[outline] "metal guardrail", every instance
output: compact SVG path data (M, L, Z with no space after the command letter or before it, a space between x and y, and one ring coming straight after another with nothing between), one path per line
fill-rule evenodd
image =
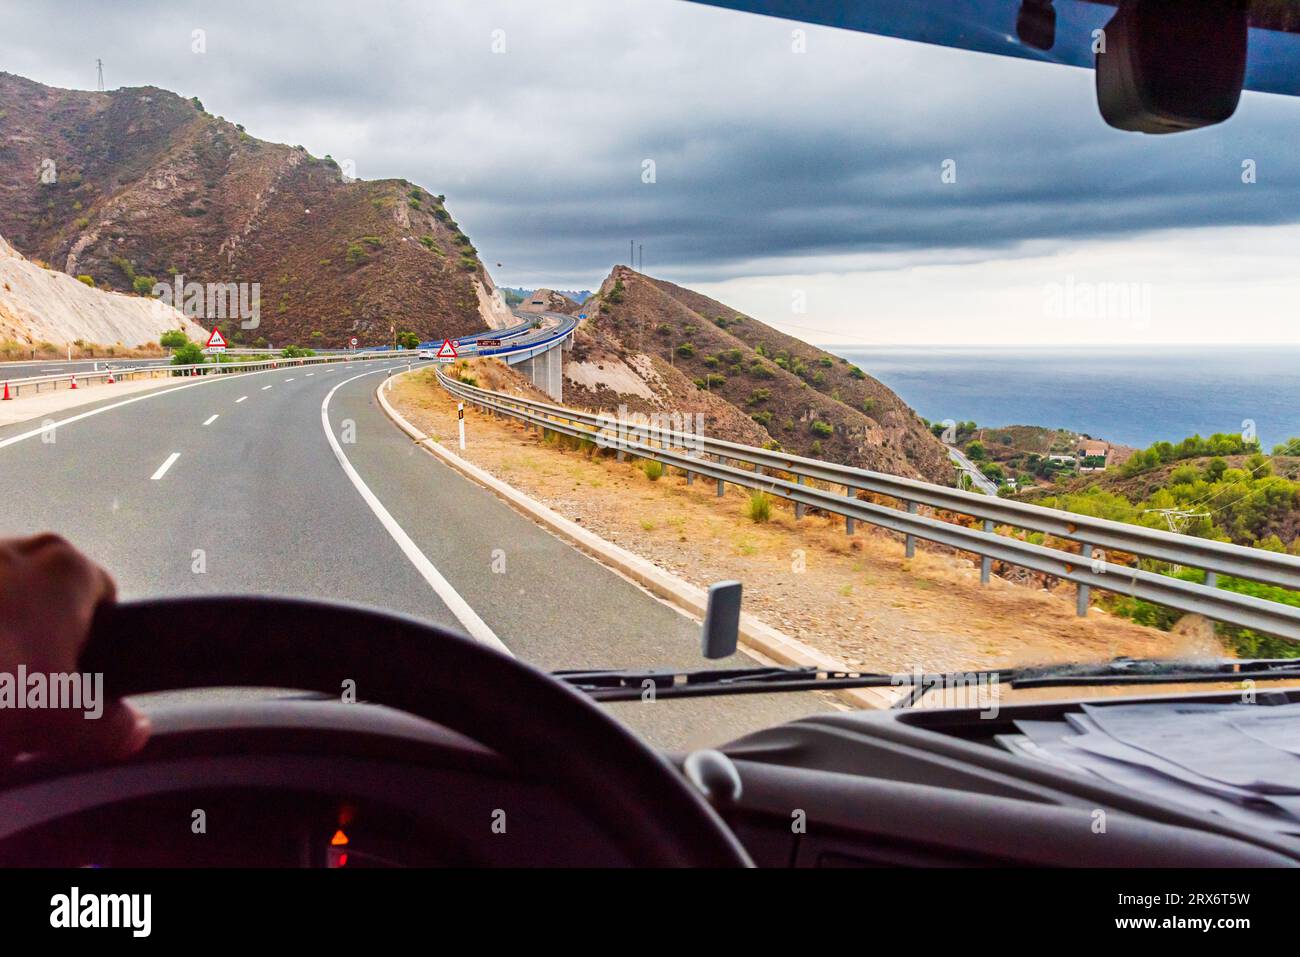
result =
M788 454L610 418L474 387L451 379L438 370L439 381L447 391L475 405L541 427L682 469L691 482L697 474L716 480L720 496L727 483L763 491L794 502L799 516L808 506L844 516L850 533L858 520L904 534L909 557L918 538L981 556L981 581L988 580L993 559L1070 581L1079 587L1079 614L1086 613L1090 589L1099 588L1300 642L1300 608L1214 587L1212 578L1203 585L1112 562L1092 552L1097 547L1300 589L1300 558L1102 520ZM997 525L1045 531L1080 544L1078 553L996 534ZM981 519L981 530L916 513L920 504ZM904 508L893 508L856 498L860 489L896 499ZM814 487L813 480L844 487L844 493ZM765 474L764 469L787 474L790 478Z
M0 397L18 398L25 388L30 393L40 393L44 386L56 391L61 386L71 387L74 381L79 389L81 384L98 380L103 383L110 379L120 381L142 378L229 375L272 368L354 361L369 359L391 358L393 354L327 355L293 358L275 358L255 361L177 365L163 364L57 374L16 379L0 379Z

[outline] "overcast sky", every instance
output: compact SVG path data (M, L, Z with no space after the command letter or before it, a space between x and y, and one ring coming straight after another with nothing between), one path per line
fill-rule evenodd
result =
M791 23L672 0L461 0L393 2L104 2L97 0L0 1L0 68L55 86L94 89L96 57L103 57L107 87L157 85L191 97L259 137L353 161L361 179L404 177L442 194L500 284L594 289L614 263L628 261L628 239L642 242L646 272L701 290L811 341L825 343L1300 342L1300 100L1246 93L1234 119L1214 129L1160 138L1110 131L1096 115L1091 72L807 26L805 53L794 52ZM1245 159L1255 160L1258 182L1242 184ZM946 160L955 161L956 182L941 181ZM195 30L202 30L206 52L193 52Z

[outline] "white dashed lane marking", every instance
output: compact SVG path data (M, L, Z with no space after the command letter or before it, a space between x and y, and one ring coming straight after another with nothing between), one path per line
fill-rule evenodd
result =
M151 480L156 481L162 479L167 472L179 457L180 452L173 452L160 466L151 477Z

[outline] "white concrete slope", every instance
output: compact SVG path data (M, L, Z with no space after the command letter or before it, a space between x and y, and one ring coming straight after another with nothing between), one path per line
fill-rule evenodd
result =
M165 330L180 329L195 340L207 337L205 331L177 310L152 297L127 295L95 289L66 274L44 268L27 259L0 237L0 341L13 340L26 346L44 342L60 346L78 340L97 344L134 346L156 341Z

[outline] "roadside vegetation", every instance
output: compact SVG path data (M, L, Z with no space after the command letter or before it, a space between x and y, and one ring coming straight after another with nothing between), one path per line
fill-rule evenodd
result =
M1300 482L1278 473L1280 464L1295 471L1293 457L1300 443L1293 441L1274 447L1275 458L1263 454L1259 442L1226 433L1208 437L1192 436L1177 443L1160 442L1134 454L1125 464L1090 478L1082 486L1029 498L1036 504L1080 514L1203 538L1300 556ZM1241 656L1300 657L1300 648L1293 643L1218 623L1215 632ZM1177 621L1179 613L1136 599L1105 595L1098 599L1110 610L1144 624L1168 630ZM1216 581L1219 588L1300 607L1300 592L1224 576ZM1140 567L1204 584L1203 570L1173 568L1166 563L1143 561ZM1131 556L1108 556L1108 560L1132 563Z

